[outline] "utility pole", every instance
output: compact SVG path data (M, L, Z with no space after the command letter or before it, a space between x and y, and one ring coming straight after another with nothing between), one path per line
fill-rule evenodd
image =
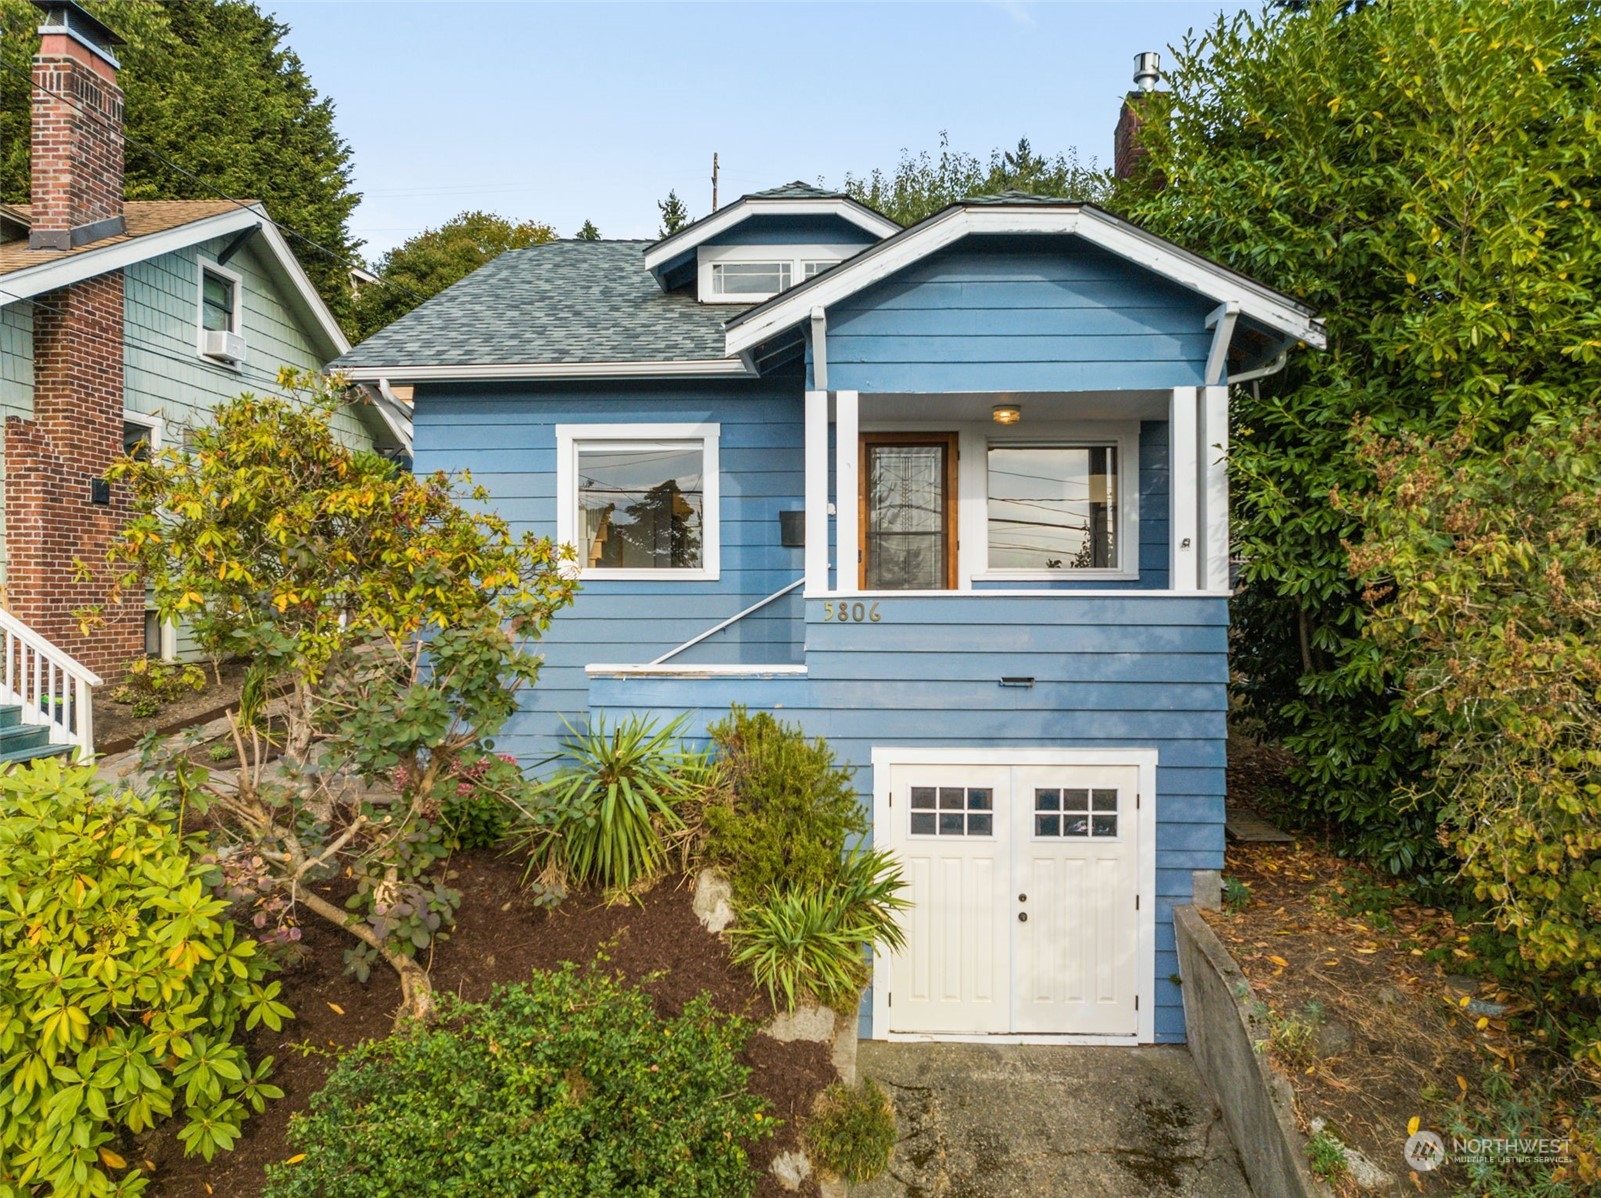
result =
M711 211L715 212L718 208L718 197L719 163L718 153L714 151L711 179L712 188L711 205Z

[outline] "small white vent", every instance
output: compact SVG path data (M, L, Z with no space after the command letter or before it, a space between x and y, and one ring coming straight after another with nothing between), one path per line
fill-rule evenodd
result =
M245 339L237 333L224 330L205 330L202 336L202 352L205 356L235 364L243 363L246 351Z

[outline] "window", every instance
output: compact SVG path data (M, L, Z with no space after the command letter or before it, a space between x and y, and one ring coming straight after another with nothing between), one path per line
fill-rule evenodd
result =
M238 332L238 278L230 273L224 273L218 268L209 265L203 267L201 273L201 330L206 331Z
M988 568L993 571L1048 573L1088 570L1115 571L1121 569L1119 481L1119 449L1117 445L990 445L988 452Z
M124 410L123 452L139 460L148 460L153 451L161 449L162 443L162 421L160 417Z
M1036 838L1115 838L1118 834L1118 791L1114 788L1100 789L1040 788L1035 790L1034 834Z
M698 271L698 294L701 302L753 304L767 299L830 268L862 250L861 245L792 245L751 244L735 245L700 246L697 251Z
M910 790L910 834L915 835L960 836L993 836L994 805L992 788L971 787L926 787L912 786Z
M581 577L622 579L673 576L710 579L718 577L717 425L558 425L558 539L575 547Z
M788 288L791 281L791 263L775 262L716 263L712 267L712 289L715 295L767 297Z

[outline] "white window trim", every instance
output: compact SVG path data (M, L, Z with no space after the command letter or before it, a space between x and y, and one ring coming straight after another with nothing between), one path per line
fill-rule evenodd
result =
M1079 1034L931 1035L890 1032L888 997L891 976L888 954L879 947L873 951L872 1019L874 1040L903 1041L933 1040L1001 1044L1146 1044L1155 1042L1156 925L1156 831L1159 796L1157 781L1159 754L1157 748L996 748L910 747L874 745L870 750L875 841L881 848L891 843L889 835L877 833L892 826L889 779L891 767L899 765L1036 766L1135 766L1139 772L1140 815L1135 843L1139 909L1136 919L1137 994L1148 1000L1140 1003L1134 1037Z
M986 437L983 461L976 466L983 476L982 507L982 534L978 539L972 580L985 582L1092 581L1131 581L1139 579L1138 507L1139 487L1139 426L1137 422L1119 423L1114 426L1098 425L1064 426L1059 430L1029 434L1020 429L1001 433L991 433ZM1118 450L1118 491L1117 546L1121 563L1118 567L1057 570L991 569L989 565L987 451L991 446L1028 446L1082 447L1113 446Z
M571 567L572 576L585 581L716 581L720 576L720 485L719 452L720 425L716 423L666 423L598 424L560 424L555 427L557 447L557 538L560 544L578 546L578 454L580 447L600 442L642 443L647 445L671 441L701 441L703 454L702 565L696 568L629 569Z
M713 265L733 263L787 263L790 268L791 288L805 280L804 267L807 263L826 263L832 266L860 252L863 247L856 245L841 245L744 244L720 246L701 246L698 250L698 297L702 303L749 305L762 302L778 293L746 293L730 295L713 293Z
M858 436L879 432L958 432L959 441L958 486L958 578L956 591L910 592L881 592L886 595L973 594L973 582L996 583L1070 582L1108 585L1139 580L1140 421L1030 421L1026 414L1023 427L1002 428L991 421L868 421L860 424ZM988 488L987 449L991 445L1116 445L1119 453L1118 526L1119 545L1133 550L1123 555L1120 568L1030 571L988 569ZM855 571L848 571L837 580L835 591L808 589L808 595L857 594ZM842 561L854 555L840 552L835 559ZM853 501L846 516L857 510Z
M231 281L233 289L233 311L231 332L243 339L243 278L241 274L210 259L197 257L196 326L196 347L198 356L207 363L239 372L243 371L244 361L236 362L212 356L205 352L204 301L204 283L206 274L211 273Z
M125 408L123 414L123 423L138 425L150 430L150 446L152 451L158 451L164 447L165 419L160 415L143 413Z

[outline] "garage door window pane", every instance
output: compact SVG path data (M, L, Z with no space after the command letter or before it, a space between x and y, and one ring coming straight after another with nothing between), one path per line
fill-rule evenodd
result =
M994 793L992 788L936 787L911 787L909 832L916 837L934 835L948 837L965 836L988 837L994 834Z
M1118 793L1117 789L1039 788L1034 791L1034 835L1038 838L1105 838L1118 836Z

